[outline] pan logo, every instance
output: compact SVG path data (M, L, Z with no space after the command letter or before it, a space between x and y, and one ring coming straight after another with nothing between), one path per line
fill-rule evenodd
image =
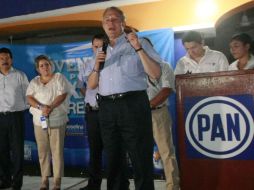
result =
M232 98L220 96L216 96L203 99L194 105L190 110L186 118L185 129L187 137L192 146L199 152L204 155L212 158L216 158L220 159L229 158L236 156L242 153L250 144L253 138L254 132L253 119L248 109L241 103Z

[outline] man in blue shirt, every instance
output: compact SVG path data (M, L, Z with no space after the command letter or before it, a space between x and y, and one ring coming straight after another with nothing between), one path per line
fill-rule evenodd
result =
M161 60L159 56L152 47L146 40L139 39L134 30L128 34L124 33L125 21L125 17L122 11L116 7L111 7L104 10L102 25L109 39L109 43L107 49L106 54L102 51L98 52L95 59L95 65L88 79L88 86L95 89L98 85L100 95L98 99L100 104L99 117L103 142L107 157L108 176L107 177L107 188L110 190L124 190L129 188L124 182L125 175L124 173L126 165L125 156L126 150L131 158L134 173L135 187L136 190L154 190L153 177L153 164L152 160L153 148L153 140L151 114L148 97L146 91L147 86L146 77L148 75L152 78L160 78L160 66ZM100 64L105 61L104 68L100 70Z

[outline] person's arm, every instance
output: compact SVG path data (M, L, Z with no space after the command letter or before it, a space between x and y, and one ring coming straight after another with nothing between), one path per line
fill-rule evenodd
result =
M57 107L62 103L63 103L66 97L67 97L67 93L64 93L64 94L57 96L51 104L51 105L48 106L52 109L50 110L52 110Z
M148 56L146 52L143 49L137 52L139 54L141 61L143 64L145 71L150 77L154 79L158 79L160 76L161 71L160 68L159 63L158 63Z
M95 64L93 69L89 76L88 77L88 84L87 82L88 88L93 89L94 89L98 86L99 82L99 78L100 70L99 71L100 63L101 63L105 61L106 55L103 51L99 51L96 56L95 60Z
M42 110L42 114L46 116L50 116L48 115L57 107L61 104L63 103L67 96L67 93L64 93L64 94L57 96L54 100L50 105L43 105L41 109Z
M175 89L174 84L174 74L172 69L168 63L163 63L162 66L162 72L160 80L161 82L162 87L156 96L151 99L150 102L150 107L153 108L154 108L160 105L167 100L167 99L174 90Z
M161 73L160 64L150 57L145 51L142 47L142 46L138 38L137 34L133 31L131 33L127 34L127 38L131 45L135 50L139 56L144 67L145 72L151 77L151 78L156 79L160 78Z
M81 94L85 97L86 92L86 88L80 88L80 90Z
M51 111L49 106L41 104L40 101L39 101L31 95L27 95L26 98L27 96L27 100L29 104L29 105L42 111L42 115L46 116L47 118L50 112Z
M30 106L34 107L35 108L40 109L42 111L42 115L47 116L52 112L54 108L58 107L65 99L67 95L67 93L64 93L64 94L57 96L51 104L52 105L46 105L42 104L36 99L31 95L27 95L27 100Z
M153 98L150 101L150 107L153 108L154 108L161 104L165 101L166 101L168 97L172 92L173 91L172 88L164 87L166 88L162 88L158 94Z
M26 96L28 104L33 107L39 109L43 106L40 102L31 95L28 95Z

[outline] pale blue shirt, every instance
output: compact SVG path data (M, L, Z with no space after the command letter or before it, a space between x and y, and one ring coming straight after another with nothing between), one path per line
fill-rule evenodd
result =
M18 111L22 111L28 108L28 105L26 99L26 90L28 86L29 83L26 74L21 71L11 68L8 74L4 76L0 71L0 112L6 112L8 111L13 112Z
M91 105L89 106L95 107L97 106L96 97L97 92L98 94L98 87L94 88L96 89L91 89L87 87L86 82L87 84L88 77L92 71L94 67L95 64L94 57L90 57L92 58L87 59L85 63L82 66L79 71L78 78L79 82L77 87L80 88L86 88L86 92L84 101L86 102L84 103L88 103Z
M100 73L99 84L99 93L104 96L118 93L122 93L130 91L138 91L147 89L147 82L146 78L147 74L146 74L142 63L139 56L134 49L126 39L123 33L117 40L114 47L108 46L104 68ZM163 62L158 54L146 40L140 39L141 44L145 52L154 60L159 63Z

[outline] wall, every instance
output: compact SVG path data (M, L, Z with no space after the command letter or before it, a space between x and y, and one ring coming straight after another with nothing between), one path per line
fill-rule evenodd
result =
M214 0L217 6L217 9L215 15L210 17L205 18L202 16L197 16L195 12L198 1L205 1L203 0L159 0L159 1L148 3L131 5L122 7L127 16L127 23L132 26L134 26L141 31L144 30L173 27L177 27L189 25L214 25L217 20L224 14L234 8L244 4L252 1L248 0ZM81 25L85 27L90 26L100 26L101 15L103 10L96 10L98 11L93 11L66 15L62 16L53 16L49 18L36 19L14 22L14 18L6 23L2 22L0 26L0 35L11 35L15 34L29 31L48 30L52 28L65 28L79 26ZM210 7L206 7L207 11L208 11ZM113 1L112 6L116 4Z

